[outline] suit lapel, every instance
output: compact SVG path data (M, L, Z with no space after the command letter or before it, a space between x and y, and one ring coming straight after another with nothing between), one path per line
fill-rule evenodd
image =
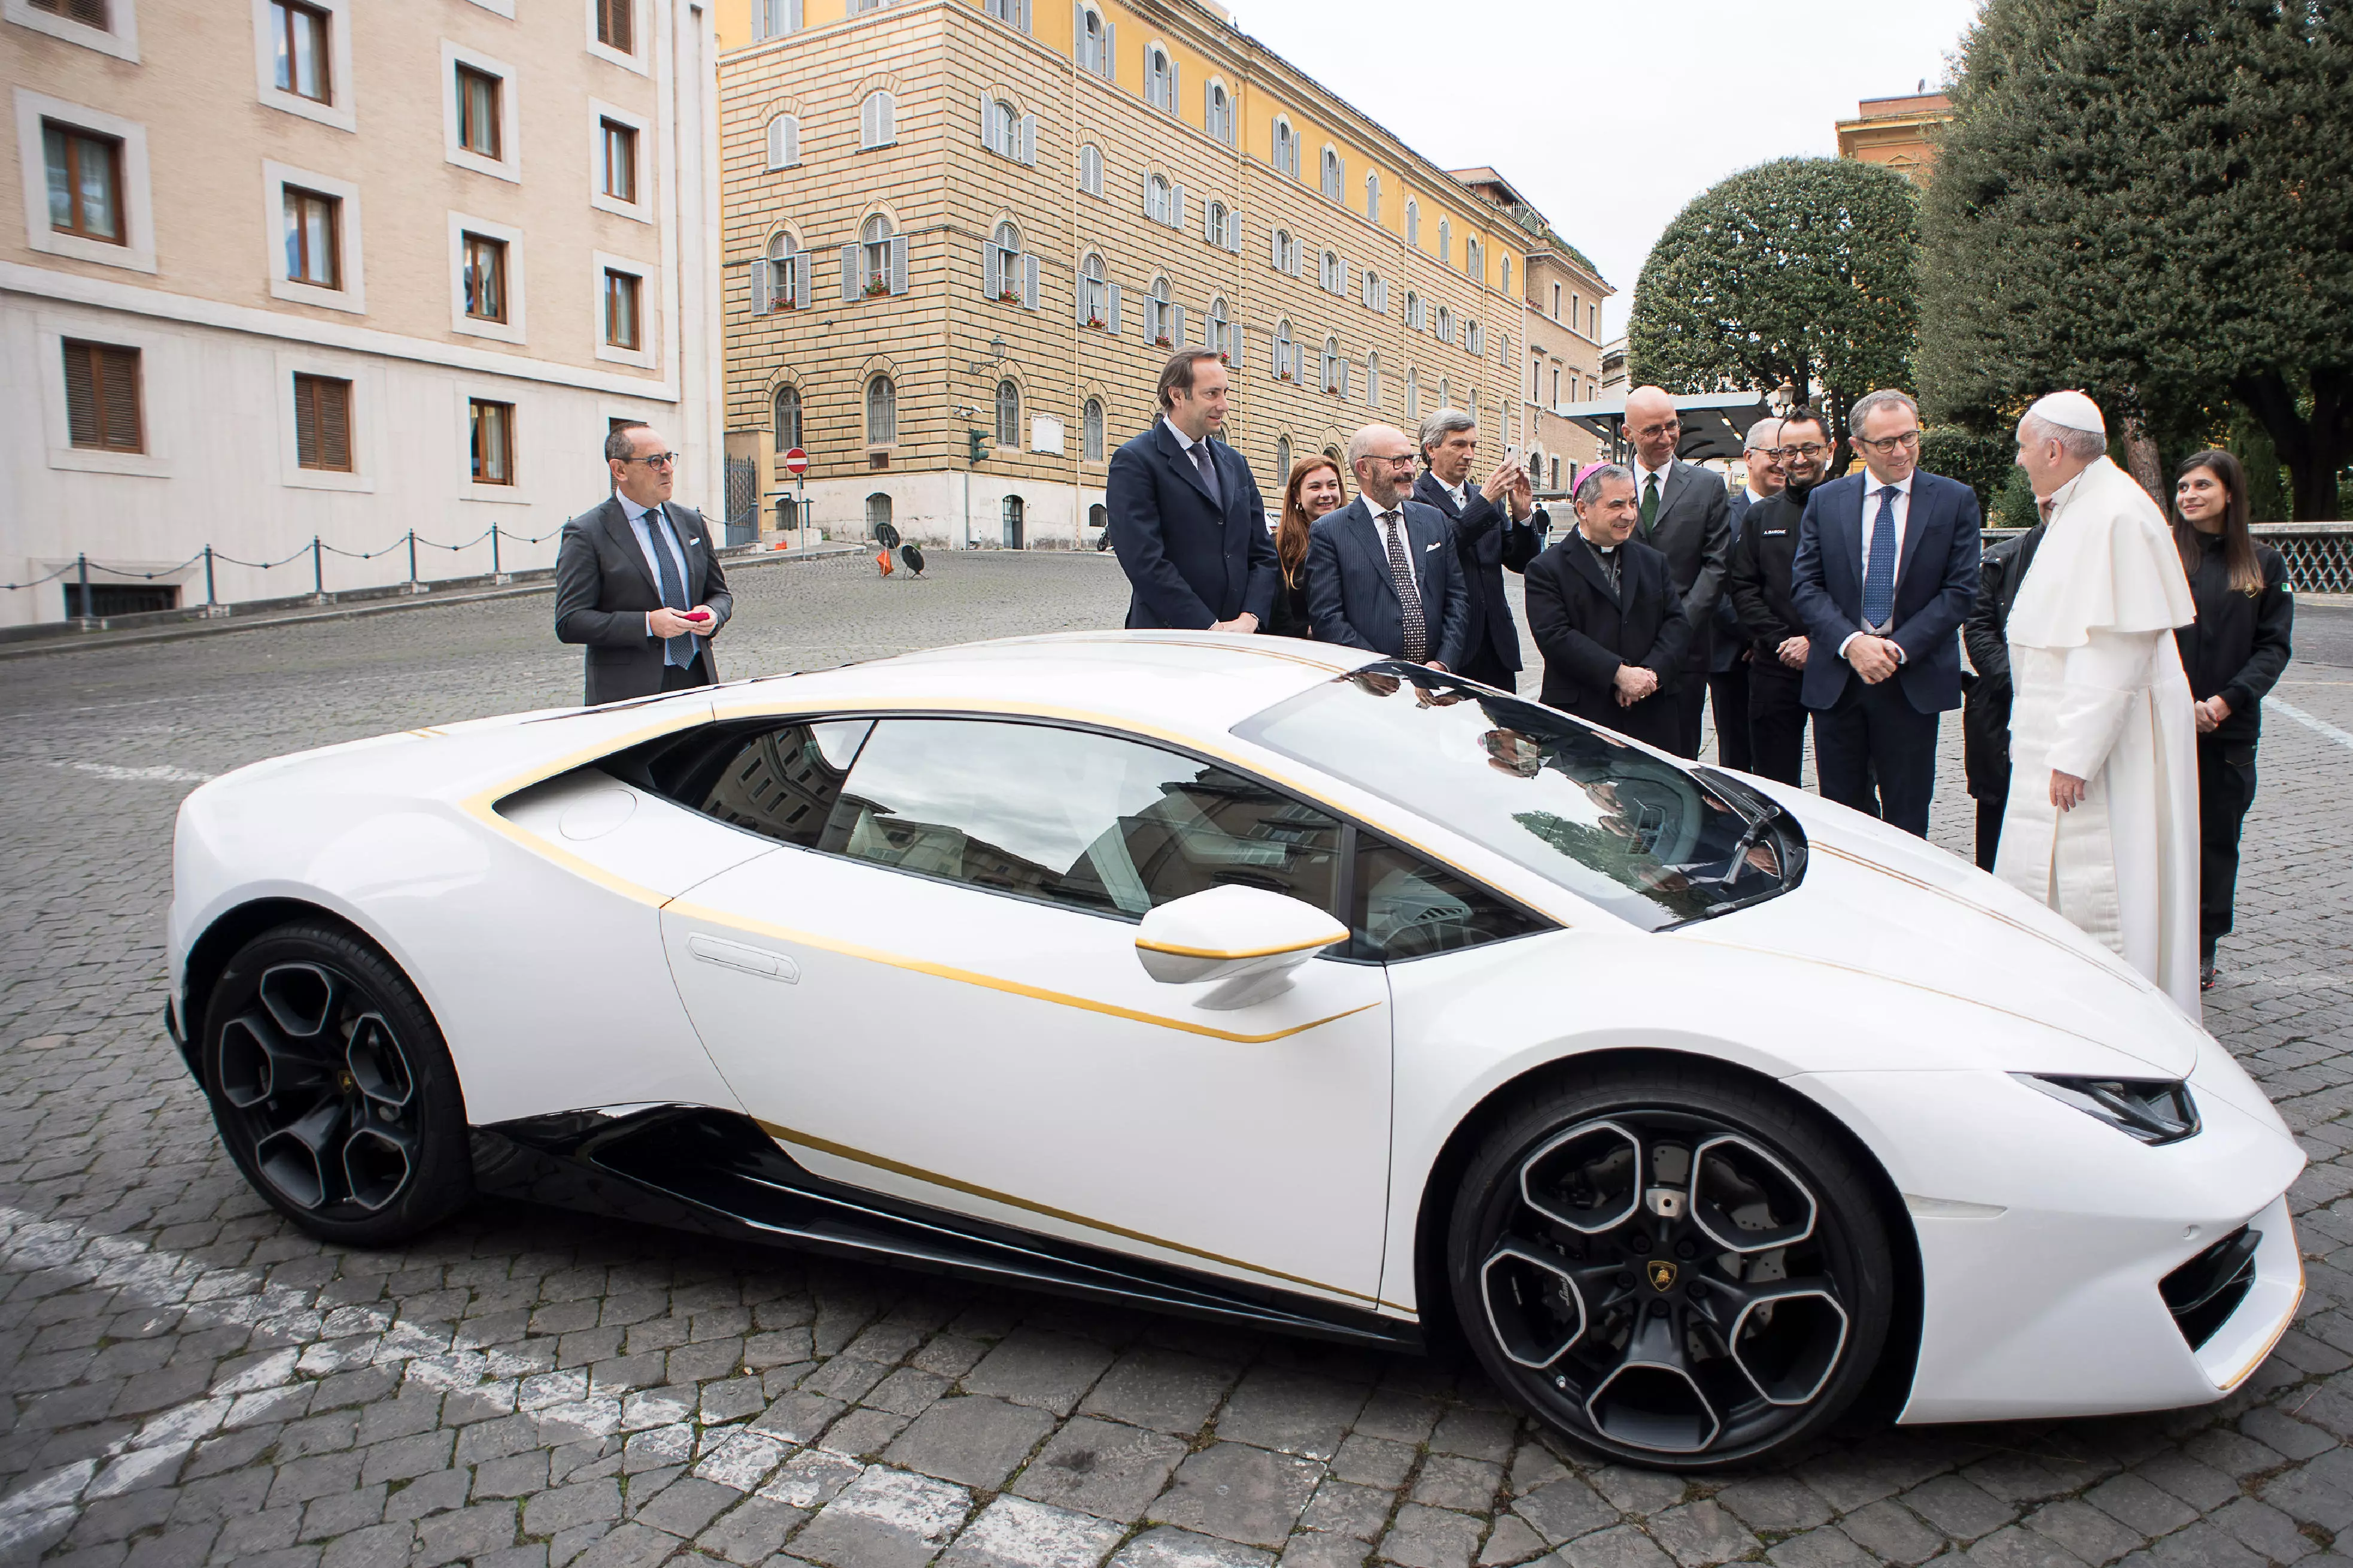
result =
M1919 548L1931 509L1928 495L1920 483L1920 477L1916 470L1912 484L1903 543L1898 558L1895 583L1900 586Z
M1393 599L1399 602L1393 574L1388 558L1383 531L1369 504L1360 498L1350 504L1356 516L1348 532L1356 539L1359 548L1368 554L1377 577Z
M1453 503L1451 494L1430 474L1426 471L1417 483L1413 498L1437 509L1451 521L1461 521L1461 511Z
M1203 500L1217 508L1222 520L1224 510L1222 502L1211 495L1194 460L1177 441L1163 419L1155 424L1158 445L1166 461ZM1213 462L1216 454L1211 448Z
M647 587L656 604L661 603L661 595L658 580L653 575L620 500L616 497L607 501L604 525L617 550L635 570Z
M1575 543L1567 547L1565 552L1570 563L1598 593L1613 604L1620 604L1620 596L1610 589L1607 574L1592 544L1579 532L1575 535Z

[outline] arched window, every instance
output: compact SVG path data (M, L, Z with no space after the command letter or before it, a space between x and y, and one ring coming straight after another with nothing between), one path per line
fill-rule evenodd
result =
M1417 370L1409 366L1406 375L1405 391L1406 416L1409 426L1418 422L1420 416L1420 402Z
M1440 304L1435 313L1435 333L1442 342L1453 342L1453 322L1450 309Z
M1345 291L1345 268L1335 252L1327 249L1321 253L1319 268L1319 280L1322 287L1328 292L1340 293Z
M1154 174L1147 177L1145 191L1145 215L1149 220L1166 226L1174 222L1172 189L1170 183L1161 175Z
M1103 263L1101 256L1090 254L1082 263L1079 285L1080 298L1079 301L1080 312L1087 325L1100 327L1106 323L1108 315L1107 294Z
M1017 550L1023 548L1024 539L1025 503L1020 496L1008 495L1001 503L1001 543L1004 548Z
M1079 62L1081 68L1106 78L1112 75L1109 27L1102 15L1092 8L1085 11L1078 43Z
M1286 118L1277 117L1272 129L1272 152L1274 167L1279 172L1295 179L1299 177L1300 170L1299 144L1296 133Z
M1175 112L1175 68L1166 50L1155 44L1147 50L1145 65L1145 82L1147 101L1154 107L1168 112Z
M892 283L892 233L890 221L881 214L867 219L860 231L860 288L864 293L888 292Z
M866 515L867 530L870 539L879 534L881 526L890 524L892 520L892 500L887 493L877 492L870 494L866 500Z
M1322 194L1329 199L1340 200L1343 179L1343 163L1336 150L1328 146L1323 150L1320 167Z
M1030 30L1029 0L987 0L987 8L990 16L1016 26L1025 33Z
M860 149L875 149L895 142L895 99L888 90L878 90L868 95L861 104L860 121Z
M781 229L770 238L767 249L766 295L764 301L758 298L759 282L755 277L754 312L771 312L797 309L809 302L807 255L798 251L793 235Z
M766 131L766 166L770 171L797 166L800 163L798 121L797 117L788 113L779 113L769 121Z
M1327 337L1324 342L1321 357L1321 383L1324 392L1335 394L1343 392L1341 361L1336 341Z
M1453 407L1450 381L1446 378L1440 378L1438 393L1438 406L1441 409Z
M878 374L869 382L866 391L866 415L867 440L870 445L891 445L897 441L895 384L889 375Z
M1297 380L1297 368L1293 356L1295 351L1292 341L1290 322L1281 320L1277 324L1273 337L1271 353L1273 373L1276 377L1286 380Z
M1464 328L1465 341L1468 351L1475 356L1483 354L1483 329L1476 321L1467 321Z
M997 225L984 251L984 294L991 300L1016 304L1024 303L1023 284L1024 265L1018 231L1009 220Z
M773 400L773 426L775 451L780 455L804 446L801 395L797 387L789 384L778 387Z
M1088 398L1082 407L1082 459L1089 462L1103 462L1105 447L1103 406L1100 399Z
M1405 311L1408 329L1418 331L1423 329L1425 317L1423 303L1417 292L1409 289L1406 296Z
M1084 194L1100 198L1104 195L1104 170L1103 158L1101 149L1092 143L1082 145L1079 157L1080 186Z
M1365 180L1365 198L1366 217L1376 223L1379 223L1381 216L1381 184L1377 172L1367 172Z
M1002 156L1013 159L1019 158L1019 114L1013 103L1000 99L985 100L982 134L984 145Z
M1295 276L1299 268L1297 243L1287 230L1278 228L1271 231L1271 263L1276 270Z
M1474 238L1466 239L1465 255L1465 269L1473 279L1484 282L1483 248L1482 243Z
M1360 294L1361 302L1368 309L1386 314L1386 281L1373 269L1367 267L1363 275Z
M1475 388L1469 393L1467 400L1467 411L1475 423L1481 418L1481 402L1479 394Z
M1439 224L1437 255L1442 265L1451 265L1451 224L1449 220L1441 219Z
M1500 259L1501 290L1508 296L1512 290L1513 267L1513 258L1507 254Z
M1368 406L1378 408L1381 405L1380 364L1377 353L1368 351L1366 370L1366 399Z
M1018 448L1020 445L1020 396L1018 385L1009 378L997 383L995 395L996 445L1000 447Z
M1406 206L1406 230L1409 244L1418 247L1420 244L1420 210L1417 200L1409 198Z
M1278 437L1274 447L1274 487L1279 489L1287 485L1292 465L1292 446L1287 437Z
M1214 201L1207 204L1205 220L1205 238L1213 245L1221 247L1230 247L1230 216L1224 204Z
M1174 347L1170 285L1166 278L1155 279L1151 286L1146 303L1146 337L1158 346Z
M1107 506L1098 503L1090 506L1088 514L1087 524L1089 528L1100 531L1107 528L1109 520Z
M1207 347L1218 353L1230 364L1235 347L1229 340L1229 309L1225 299L1219 297L1213 299L1209 308Z
M1234 121L1230 99L1222 83L1211 82L1207 87L1205 98L1205 123L1209 134L1216 139L1230 145L1235 140Z

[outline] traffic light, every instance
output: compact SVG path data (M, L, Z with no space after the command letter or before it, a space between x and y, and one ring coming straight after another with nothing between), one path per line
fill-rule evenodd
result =
M976 467L983 461L985 432L977 428L968 428L968 458L971 465Z

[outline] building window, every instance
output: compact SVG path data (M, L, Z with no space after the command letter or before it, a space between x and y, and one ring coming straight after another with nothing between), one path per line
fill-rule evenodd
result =
M1271 255L1272 267L1279 271L1296 277L1300 268L1298 246L1294 237L1284 229L1272 230Z
M634 351L641 347L640 312L642 280L638 276L609 268L604 270L605 341L607 346Z
M1145 66L1145 88L1147 100L1151 106L1167 112L1175 112L1176 71L1168 54L1155 45L1147 51Z
M982 142L987 149L1007 158L1016 157L1018 112L1013 105L1002 100L984 96L982 102Z
M42 123L47 168L50 226L55 232L121 245L127 242L122 195L122 143L116 138L98 135L77 127L45 120Z
M1360 289L1360 299L1365 307L1380 313L1386 314L1386 282L1374 269L1367 268L1362 275Z
M776 115L768 123L765 141L766 167L772 171L796 166L800 163L797 117L788 113Z
M866 499L866 520L869 537L879 537L881 527L892 523L892 500L887 493L874 492Z
M284 216L286 280L332 289L340 289L340 199L291 185L281 187Z
M1020 446L1020 399L1018 388L1013 381L1007 379L997 383L995 397L996 447L1017 448Z
M1435 312L1435 333L1442 342L1453 342L1453 323L1451 310L1441 304Z
M1299 177L1300 169L1299 141L1296 133L1286 119L1279 118L1275 121L1272 132L1272 155L1276 171L1294 179Z
M1013 223L1006 222L998 225L986 248L984 291L989 298L1003 302L1019 304L1024 302L1023 285L1023 263L1018 234Z
M808 302L807 253L797 250L791 234L781 231L770 240L764 273L757 263L754 268L753 311L757 315L801 308Z
M332 101L329 37L330 18L328 13L297 0L271 0L271 23L275 50L275 84L278 89L322 103Z
M1366 399L1369 406L1378 408L1381 403L1380 368L1377 353L1368 351L1366 363Z
M1292 340L1291 328L1287 321L1278 321L1273 337L1271 357L1273 374L1279 379L1295 381L1297 376L1296 351Z
M595 0L596 37L599 43L625 56L633 53L632 10L634 0Z
M1029 0L987 0L987 14L1026 33L1030 32Z
M1377 172L1367 172L1365 183L1366 215L1373 223L1379 223L1381 215L1381 184Z
M1079 163L1081 189L1084 194L1099 198L1104 195L1104 169L1103 154L1099 147L1088 142L1081 148Z
M1562 486L1562 464L1559 457L1555 457L1550 459L1550 482L1549 489L1556 493L1560 492Z
M144 452L140 380L141 354L137 348L65 340L62 348L69 437L72 447L120 453Z
M347 380L297 373L293 377L297 463L301 468L341 472L351 472L350 404L352 384Z
M1089 398L1082 407L1082 458L1084 461L1099 463L1104 461L1104 416L1103 405L1099 399Z
M860 119L860 150L871 150L892 144L895 141L895 99L888 90L878 90L868 95L861 103Z
M1440 219L1438 228L1437 256L1442 265L1451 266L1451 225L1450 220Z
M1343 167L1341 160L1335 150L1326 147L1323 152L1321 159L1321 190L1325 197L1336 201L1340 199L1343 181Z
M1423 329L1425 318L1423 303L1417 292L1409 289L1407 293L1405 302L1406 324L1409 330L1418 331Z
M105 31L111 28L110 8L107 0L31 0L34 8L78 24Z
M892 237L889 219L878 215L868 219L861 228L859 253L860 283L862 294L871 296L890 293L892 286Z
M1477 321L1466 321L1464 331L1465 344L1469 352L1477 356L1483 354L1483 329Z
M773 425L775 450L780 455L803 447L803 420L801 394L796 386L787 385L777 388L773 400Z
M1405 413L1409 426L1420 418L1420 404L1418 375L1418 371L1409 367L1407 373L1405 385Z
M1409 244L1418 247L1420 244L1420 212L1418 201L1409 198L1406 205L1406 231Z
M1004 548L1018 550L1024 547L1025 502L1021 497L1007 496L1001 503L1001 543Z
M1105 281L1103 264L1100 257L1090 255L1082 262L1079 284L1079 312L1085 325L1103 328L1108 321L1107 305L1108 286Z
M1441 410L1453 407L1451 390L1451 382L1446 378L1441 378L1438 393L1438 405Z
M1207 347L1218 353L1225 363L1232 363L1235 345L1230 336L1233 330L1229 323L1228 304L1221 296L1213 300L1208 310Z
M1343 392L1341 360L1335 341L1327 338L1323 348L1320 363L1322 389L1328 394L1339 394Z
M1274 447L1274 488L1279 489L1287 486L1292 466L1292 446L1287 437L1278 437Z
M1222 203L1211 202L1207 205L1205 215L1205 238L1213 245L1221 247L1229 247L1229 214Z
M599 173L602 194L618 202L633 204L637 201L637 160L638 132L634 128L607 118L600 120Z
M752 6L754 38L764 40L799 32L803 26L803 0L754 0Z
M1084 11L1078 44L1079 63L1081 68L1108 79L1112 77L1111 30L1102 15L1093 9Z
M508 321L508 292L506 284L507 242L467 231L462 237L462 285L466 317L480 321L501 322Z
M1166 226L1171 224L1172 187L1166 179L1157 174L1146 176L1145 211L1148 220Z
M1508 254L1500 259L1501 290L1509 296L1512 289L1513 258Z
M1163 278L1155 280L1150 289L1146 303L1145 334L1152 342L1160 347L1176 347L1175 333L1170 300L1171 290L1167 280Z
M1481 282L1484 281L1483 246L1479 240L1466 238L1465 256L1465 268L1471 277Z
M1231 100L1223 84L1213 82L1207 87L1205 98L1205 122L1209 134L1217 140L1230 145L1236 139Z
M870 446L892 445L897 439L895 384L889 375L876 375L867 384L865 407L867 441Z
M501 101L503 82L499 78L460 63L456 68L458 104L459 141L461 149L492 160L501 159Z
M1551 404L1557 408L1561 404L1561 371L1556 365L1551 372Z
M470 401L471 479L476 484L513 485L513 405L476 398Z

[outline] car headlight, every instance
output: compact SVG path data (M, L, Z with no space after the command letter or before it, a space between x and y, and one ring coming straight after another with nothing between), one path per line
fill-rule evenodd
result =
M2158 1145L2186 1140L2200 1131L2200 1120L2185 1081L2129 1079L2012 1073L2014 1079L2075 1109L2146 1144Z

